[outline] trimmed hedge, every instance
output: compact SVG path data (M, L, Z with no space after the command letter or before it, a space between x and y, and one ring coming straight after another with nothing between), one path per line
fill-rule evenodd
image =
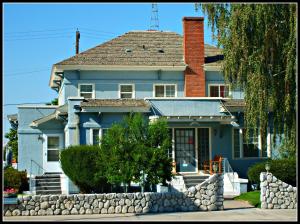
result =
M287 159L283 159L269 160L262 162L256 164L252 166L248 169L248 175L249 181L253 184L260 184L260 173L262 172L266 172L265 167L266 162L268 161L270 164L270 172L280 180L293 186L296 186L296 159L294 158L291 158Z
M19 171L11 166L9 166L4 169L4 187L5 189L10 187L15 189L18 190L18 193L22 193L24 190L28 190L29 186L27 175L26 171Z
M61 166L63 171L80 190L80 192L85 193L90 193L92 192L97 193L101 193L108 190L110 186L107 184L107 180L101 175L96 175L101 169L98 162L101 160L103 153L101 153L101 149L99 146L85 145L80 145L76 146L71 146L61 151L60 156L60 160Z

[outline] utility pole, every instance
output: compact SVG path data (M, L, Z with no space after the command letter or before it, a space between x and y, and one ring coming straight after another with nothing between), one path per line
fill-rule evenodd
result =
M80 53L79 52L79 46L80 32L79 33L78 29L77 27L76 36L76 54Z
M158 11L157 3L152 3L152 10L151 19L150 26L150 30L157 30L157 31L159 30L159 26Z

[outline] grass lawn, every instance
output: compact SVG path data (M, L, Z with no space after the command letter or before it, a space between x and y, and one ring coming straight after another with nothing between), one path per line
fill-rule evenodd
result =
M261 206L260 199L260 191L252 191L250 192L244 193L239 196L235 197L234 200L243 200L248 202L252 205L258 208L262 207Z

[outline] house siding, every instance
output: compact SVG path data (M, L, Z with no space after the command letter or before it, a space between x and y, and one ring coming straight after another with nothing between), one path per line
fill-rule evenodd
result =
M51 134L56 133L63 132L63 129L59 130L50 130L54 127L52 123L49 124L49 126L45 125L43 130L31 128L30 125L33 121L48 115L54 112L55 108L44 108L34 107L28 108L18 107L18 119L19 123L18 130L18 170L27 170L29 173L32 168L32 174L38 175L38 166L33 163L31 164L31 160L33 160L37 163L42 167L43 165L43 142L37 138L40 136L43 134Z
M135 99L142 99L146 97L153 97L153 84L177 84L177 97L184 97L184 77L183 72L153 71L79 71L67 71L64 76L65 76L64 86L62 86L62 90L61 97L65 99L60 101L66 102L68 97L74 97L79 95L78 88L78 84L91 83L95 84L95 98L104 99L114 99L119 98L119 84L135 84Z

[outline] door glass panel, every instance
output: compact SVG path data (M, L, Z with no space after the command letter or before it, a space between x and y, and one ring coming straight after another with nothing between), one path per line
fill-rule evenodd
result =
M47 157L47 161L53 162L54 161L59 161L59 150L48 150Z
M198 167L203 170L203 162L209 160L209 128L199 128L198 131L198 150L199 148L198 155Z
M175 147L175 152L176 170L179 172L194 172L196 171L195 150L195 134L194 129L175 129L175 143L176 149Z

